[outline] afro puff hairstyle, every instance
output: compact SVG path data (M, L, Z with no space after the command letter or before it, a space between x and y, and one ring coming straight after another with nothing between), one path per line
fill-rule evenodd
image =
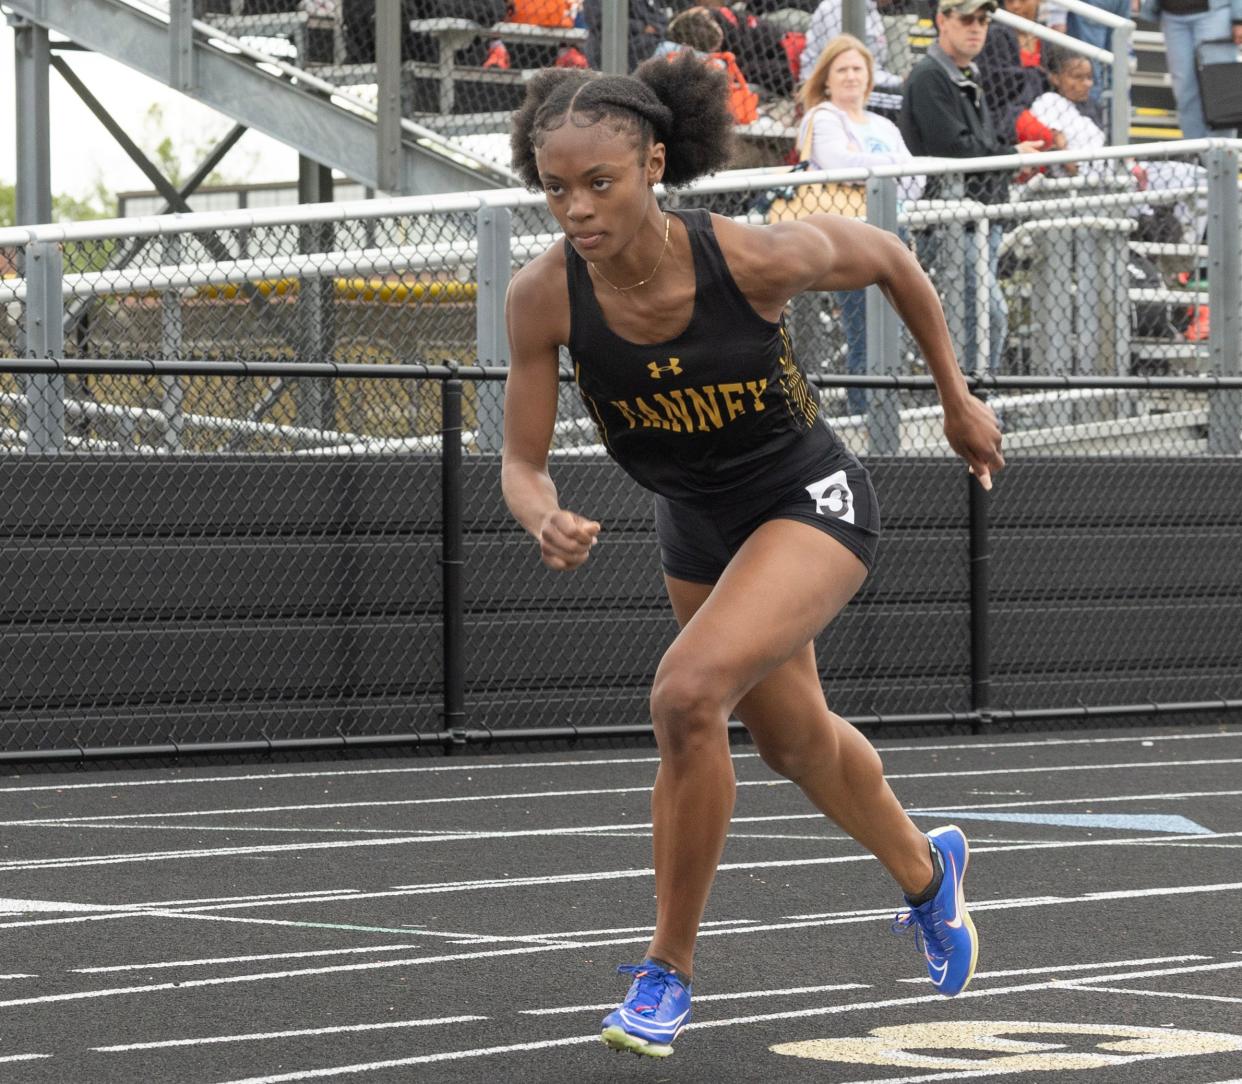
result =
M580 69L556 68L541 70L529 81L524 102L514 114L511 145L513 167L525 185L532 190L542 189L535 156L545 134L569 122L585 128L606 120L634 136L636 146L643 151L655 141L665 143L666 161L663 183L670 188L685 185L726 165L732 155L733 119L727 105L728 84L725 72L690 53L678 53L670 59L649 59L628 76L606 75Z

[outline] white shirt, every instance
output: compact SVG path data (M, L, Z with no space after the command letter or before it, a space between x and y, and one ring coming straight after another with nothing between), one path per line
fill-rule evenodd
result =
M1107 141L1104 131L1092 120L1080 112L1073 102L1056 92L1050 91L1040 95L1029 108L1034 117L1048 127L1062 132L1066 139L1066 150L1091 150L1104 147Z
M912 157L897 126L881 115L866 111L860 124L830 102L824 102L812 109L803 119L799 134L799 147L803 146L808 124L812 125L807 158L816 168L827 169L857 166L868 167L913 161ZM909 200L920 198L925 182L923 175L897 178L900 199Z

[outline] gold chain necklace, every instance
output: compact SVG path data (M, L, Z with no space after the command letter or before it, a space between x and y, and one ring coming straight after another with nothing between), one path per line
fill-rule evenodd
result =
M664 245L654 267L647 277L637 283L627 286L618 286L611 282L595 264L590 265L603 281L612 288L615 292L622 293L636 289L644 285L654 277L660 266L669 246L670 234L670 216L666 213L664 214L665 228Z

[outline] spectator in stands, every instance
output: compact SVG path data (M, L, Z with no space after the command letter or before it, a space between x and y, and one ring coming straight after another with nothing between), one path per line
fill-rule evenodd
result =
M865 45L852 35L839 35L826 46L798 93L804 112L797 146L807 147L806 157L816 169L901 163L912 158L899 129L890 120L864 108L874 83L874 59ZM835 293L847 342L846 372L858 375L867 371L865 290L852 290ZM923 187L924 177L912 176L900 180L900 192L902 199L918 199ZM848 413L859 414L866 412L866 394L863 388L847 389ZM855 214L866 206L863 186L852 186L851 206L829 209Z
M633 70L637 65L651 56L660 41L664 40L667 24L663 5L655 0L629 0L627 25L628 35L628 69ZM591 67L597 69L601 67L603 16L601 0L583 0L581 12L588 35L586 46L586 55Z
M974 61L983 48L995 0L941 0L935 19L939 36L908 76L899 125L913 155L968 158L1030 153L1044 149L1042 143L1017 143L998 133L980 84L979 70ZM964 341L959 354L968 370L999 367L1007 329L1007 307L1001 291L994 286L1002 233L1000 222L988 221L988 279L983 285L989 296L989 340L986 358L978 356L975 298L979 286L974 262L950 251L942 229L928 230L923 239L923 259L939 274L941 292L962 317L961 328ZM1006 201L1010 178L1004 170L964 174L965 196L988 205ZM943 177L931 176L925 195L936 198L943 188ZM960 274L950 269L953 256L964 266Z
M1062 17L1064 31L1071 36L1091 45L1111 51L1112 30L1103 24L1073 12L1066 12ZM1121 17L1129 17L1131 12L1131 0L1084 0L1088 3L1106 13ZM1097 99L1099 88L1103 85L1102 74L1105 67L1097 62L1092 62L1093 74L1093 84L1092 97Z
M671 57L687 50L701 57L704 61L725 71L728 78L728 101L731 114L737 124L750 124L758 118L758 96L750 87L733 54L723 48L724 32L708 7L696 6L681 12L669 22L667 39L657 46L653 57Z
M1091 150L1105 147L1108 143L1099 105L1090 95L1093 76L1092 64L1088 59L1063 49L1049 50L1047 59L1052 90L1040 96L1017 119L1017 131L1020 138L1045 141L1057 149ZM1131 169L1139 187L1155 192L1178 188L1193 188L1206 182L1206 174L1202 167L1189 162L1161 159L1152 159ZM1080 175L1088 178L1110 175L1120 166L1116 160L1093 160L1045 167L1045 171L1052 176ZM1180 201L1173 208L1183 234L1182 240L1196 244L1203 239L1207 215ZM1145 205L1136 205L1131 208L1132 215L1139 218L1150 209Z
M1175 97L1180 128L1184 138L1195 139L1217 136L1233 137L1233 130L1209 129L1203 109L1196 72L1196 47L1206 41L1232 39L1235 44L1242 46L1242 0L1140 0L1138 14L1143 18L1159 22L1164 36L1168 69Z
M669 21L666 39L658 45L653 55L658 57L672 55L689 49L703 56L718 52L723 48L724 34L723 30L706 6L697 5L686 9L675 16Z
M806 34L805 46L801 56L801 71L809 72L829 42L844 32L843 0L822 0L813 13L811 24ZM866 0L866 43L874 59L875 85L883 90L899 90L902 80L888 69L888 46L883 23L875 0Z
M985 44L976 61L984 94L999 133L1006 139L1012 139L1016 117L1049 87L1046 74L1039 65L1040 39L1030 34L1023 35L1013 28L994 21L989 27ZM1015 15L1035 22L1040 0L1001 0L1005 9Z
M757 87L770 97L788 98L794 93L794 77L789 58L783 43L785 31L748 11L744 3L729 4L724 0L703 0L703 6L708 8L724 33L723 50L732 53L749 83Z

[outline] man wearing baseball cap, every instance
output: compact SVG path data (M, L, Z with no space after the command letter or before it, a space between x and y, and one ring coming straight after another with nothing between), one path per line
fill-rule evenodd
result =
M974 158L1039 152L1044 144L1037 142L1010 143L999 136L983 95L975 59L983 47L996 0L941 0L935 16L938 38L908 75L899 124L907 145L915 156ZM990 289L988 358L977 357L974 266L959 253L953 263L963 270L946 277L947 257L943 237L934 229L921 247L924 263L930 264L948 308L957 310L958 320L950 319L950 326L962 329L960 357L967 371L998 368L1007 328L1007 308L999 288ZM1005 170L964 174L965 198L988 204L1002 203L1008 198L1009 174ZM988 224L990 279L994 283L1002 230L999 222ZM952 176L930 175L924 198L943 198Z

